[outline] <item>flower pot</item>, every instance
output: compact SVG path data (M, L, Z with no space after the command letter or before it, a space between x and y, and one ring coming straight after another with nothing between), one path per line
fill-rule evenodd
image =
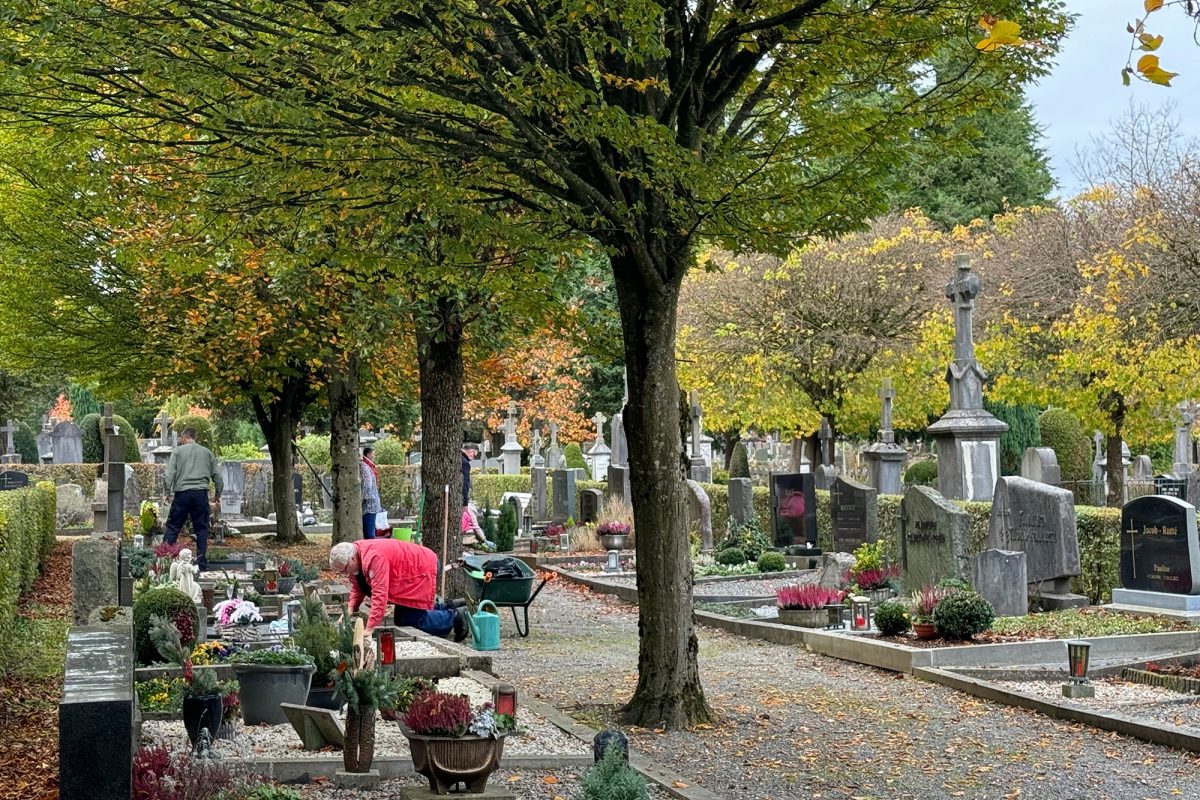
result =
M626 547L628 536L625 534L604 534L599 536L599 541L603 550L621 550Z
M296 578L292 577L286 578L277 578L272 581L264 579L257 579L253 581L253 585L256 592L261 595L286 595L291 593L294 588L296 582Z
M897 593L893 590L887 587L868 591L864 593L871 603L873 607L886 600L893 598Z
M199 731L203 728L208 730L212 740L216 741L222 721L223 710L222 705L222 697L218 695L207 695L198 697L188 696L183 698L182 710L185 727L190 741L194 745L199 735Z
M778 609L778 619L780 623L793 626L811 628L823 628L829 624L829 611L823 607L815 609Z
M314 707L339 711L344 704L344 700L335 696L335 687L318 687L314 686L309 689L307 697L306 705Z
M932 622L913 622L912 628L917 639L924 640L932 640L937 638L937 634L935 626Z
M504 745L504 734L494 739L468 735L461 737L428 736L415 733L401 723L401 730L408 740L415 770L428 779L430 790L439 795L445 795L460 782L465 783L470 793L479 794L485 792L488 776L499 767Z
M315 665L291 666L247 664L235 664L232 669L239 684L243 720L247 725L266 724L287 724L287 719L280 707L281 703L304 705L306 701Z

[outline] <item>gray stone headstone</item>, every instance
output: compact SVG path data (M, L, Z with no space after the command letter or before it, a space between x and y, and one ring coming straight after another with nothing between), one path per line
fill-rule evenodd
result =
M344 735L337 713L332 710L281 702L280 707L287 719L301 739L305 750L317 751L328 745L338 748L344 747Z
M108 530L123 533L124 525L126 465L124 461L123 448L124 444L123 437L118 434L107 434L105 474L107 478L106 494Z
M977 592L993 606L997 617L1014 617L1027 615L1029 608L1028 597L1027 556L1026 552L987 549L972 559L972 584Z
M1002 477L997 481L990 520L988 544L991 549L1025 552L1030 593L1040 597L1044 608L1076 607L1088 604L1086 598L1070 593L1070 578L1080 574L1080 560L1073 495L1068 490L1018 477Z
M933 585L944 578L970 579L970 516L961 508L930 487L912 486L906 490L901 502L901 561L906 587L914 591L925 585Z
M816 488L820 490L826 490L830 489L838 474L836 469L832 465L824 464L818 466L814 471Z
M701 538L701 547L704 552L710 552L713 547L713 538L711 514L711 501L707 493L698 481L688 480L686 482L689 489L689 510L690 518L697 521Z
M1144 454L1136 457L1132 464L1132 479L1136 481L1149 481L1153 479L1153 464L1150 456Z
M874 542L878 537L878 520L877 491L873 488L839 476L834 481L830 491L830 508L832 523L833 549L838 552L852 552L860 545Z
M124 511L126 515L137 517L139 515L142 498L141 488L135 471L131 465L125 463L124 470L125 477L124 498Z
M85 624L92 609L119 605L119 568L120 546L116 538L89 538L76 541L72 546L71 582L72 588L73 617L76 624Z
M72 422L66 421L57 424L51 432L53 463L58 464L74 464L83 463L82 440L82 434L80 428Z
M823 553L821 557L820 576L818 580L818 585L827 589L835 589L844 588L845 584L844 576L846 572L854 566L855 560L851 554L845 553Z
M604 493L598 489L590 488L582 490L580 497L580 517L576 522L583 523L588 523L595 522L603 509L604 503Z
M547 472L545 468L536 466L531 469L531 494L532 512L535 523L545 521L548 517L548 511Z
M132 790L132 760L135 746L134 735L136 703L132 635L128 627L73 627L68 634L62 696L59 706L59 797L63 800L94 800L98 798L130 798Z
M243 463L239 461L222 461L219 466L223 487L220 503L220 511L222 516L235 517L242 517L242 506L245 489L245 475Z
M749 522L754 516L752 484L750 478L730 478L728 484L728 494L729 516L734 526L742 526Z
M56 524L58 528L80 528L87 525L90 514L90 507L82 487L76 484L67 483L56 486Z
M609 465L608 472L608 490L610 497L628 504L632 503L630 484L630 468L626 466Z
M552 522L560 524L575 516L576 502L576 470L554 470L552 474L552 497L553 505L551 517Z
M1055 451L1047 447L1026 448L1023 454L1020 469L1021 477L1033 481L1054 486L1061 486L1061 472Z

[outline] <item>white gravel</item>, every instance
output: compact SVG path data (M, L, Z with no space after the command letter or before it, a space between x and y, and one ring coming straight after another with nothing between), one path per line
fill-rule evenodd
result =
M1189 695L1164 688L1129 682L1116 678L1094 680L1095 698L1064 698L1061 689L1062 681L995 681L996 685L1004 689L1058 702L1067 703L1096 711L1118 713L1133 717L1147 718L1166 724L1200 728L1200 696Z
M581 776L582 770L521 770L517 771L501 768L489 776L489 787L499 788L513 793L517 800L582 800ZM363 800L367 795L356 790L338 789L330 782L320 782L296 787L304 800ZM412 777L384 781L372 797L391 798L399 796L401 791L416 786L428 786L423 778ZM674 796L651 782L648 795L651 800L666 800ZM454 795L469 799L469 795ZM504 754L508 754L507 742Z
M241 734L233 740L217 740L214 748L221 757L247 760L292 757L322 757L341 759L340 752L305 752L298 736L290 724L279 725L241 726ZM507 736L504 753L514 755L590 755L590 748L567 734L544 718L524 707L518 707L518 734ZM152 743L178 748L186 746L186 734L179 720L148 720L142 726L143 738ZM379 719L376 728L376 757L406 757L409 752L407 743L397 723ZM492 699L490 689L471 679L456 677L443 679L437 683L441 691L467 695L475 706Z
M752 577L715 581L699 580L695 583L693 593L694 597L702 600L707 597L773 597L778 588L788 585L815 584L819 577L813 573L783 578L761 579ZM631 587L636 586L636 577L619 575L612 577L603 577L606 583Z

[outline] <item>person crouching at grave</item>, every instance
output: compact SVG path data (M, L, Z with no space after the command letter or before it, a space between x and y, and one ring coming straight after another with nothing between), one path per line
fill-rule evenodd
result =
M412 627L438 637L453 636L454 641L460 642L466 639L468 628L464 615L463 601L457 600L448 605L434 602L440 562L435 552L416 543L387 538L376 538L336 544L330 550L330 568L350 578L350 612L356 613L366 599L371 598L371 607L367 622L368 633L383 622L388 603L395 605L394 625L404 627Z
M196 442L197 434L195 427L187 427L180 433L179 444L170 454L164 477L164 501L170 504L163 540L173 545L186 520L190 518L196 541L196 563L201 571L207 570L207 544L210 522L209 483L215 490L215 499L219 503L223 485L216 457L209 449Z

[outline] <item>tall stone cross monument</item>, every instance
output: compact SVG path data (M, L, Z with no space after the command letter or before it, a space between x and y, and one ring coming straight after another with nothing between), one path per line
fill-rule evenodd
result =
M507 416L505 422L505 442L501 447L503 474L520 474L521 468L521 459L524 449L517 439L516 429L517 419L517 406L515 402L510 400L507 410Z
M690 418L690 452L689 471L691 479L701 483L712 483L712 468L704 457L703 446L702 409L699 392L693 389L689 396Z
M938 460L938 484L940 493L947 498L990 501L999 475L999 438L1009 427L983 408L982 388L986 375L975 358L972 326L974 302L982 287L979 278L972 273L969 256L955 255L955 274L944 292L955 310L955 356L947 370L946 379L950 389L950 410L927 430L935 441Z
M907 455L905 450L895 443L895 436L892 426L892 404L895 394L890 378L885 378L878 394L881 401L881 418L877 441L863 451L863 456L867 463L868 477L867 483L881 494L897 495L902 493L902 471Z
M18 429L14 420L8 419L7 424L0 429L4 436L5 445L3 454L0 458L0 463L9 464L17 464L21 463L21 458L19 454L16 450L15 441L15 435Z
M606 481L610 461L611 451L604 438L604 425L607 420L606 416L598 410L591 420L596 426L596 437L594 443L587 453L592 479L596 481Z

